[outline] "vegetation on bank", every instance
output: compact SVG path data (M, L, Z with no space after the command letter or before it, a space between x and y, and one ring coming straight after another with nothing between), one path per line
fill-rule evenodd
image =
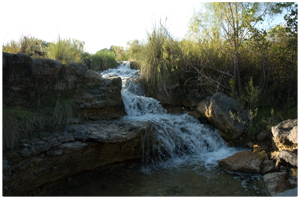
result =
M152 33L148 33L148 40L144 43L132 42L127 52L129 58L140 63L142 81L149 95L155 96L159 93L180 101L187 94L196 93L203 98L220 91L242 102L245 108L249 109L250 120L248 124L247 135L253 137L265 129L269 129L283 120L297 117L297 31L298 9L297 3L254 3L240 2L224 3L204 3L206 12L195 13L189 24L189 32L183 40L174 40L170 35L164 24L154 27ZM269 29L261 27L267 19L275 16L284 10L288 11L284 18L286 25L277 25Z
M127 42L129 47L125 49L119 46L113 46L109 49L102 49L92 55L84 51L84 42L76 40L58 38L57 42L48 42L32 37L22 37L18 43L14 41L2 46L3 52L14 53L21 53L29 55L33 58L50 58L61 62L66 65L72 62L85 63L95 70L100 71L117 66L117 61L124 60L130 60L139 64L141 73L141 82L149 95L154 97L158 94L164 95L168 98L181 103L183 99L190 95L197 95L203 98L221 91L243 103L244 107L249 110L250 119L247 130L247 136L252 137L264 130L269 129L283 120L291 118L297 118L297 59L298 7L297 3L290 2L286 3L254 3L240 2L225 3L205 3L206 12L195 13L190 22L188 35L182 40L173 40L165 25L161 23L153 28L152 32L147 34L147 40L143 43L137 40ZM4 139L8 146L13 146L19 132L28 133L38 126L42 126L50 120L52 124L56 124L72 115L72 105L71 100L55 99L53 103L46 104L44 108L34 109L21 109L10 106L4 102L3 107L3 123L6 130L10 131L13 137ZM288 11L284 17L286 25L277 25L269 29L258 27L269 17L275 16L284 10Z

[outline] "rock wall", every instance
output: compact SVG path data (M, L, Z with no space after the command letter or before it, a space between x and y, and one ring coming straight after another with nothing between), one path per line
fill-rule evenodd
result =
M117 118L126 114L121 96L122 82L120 77L102 78L100 73L90 69L84 64L73 63L66 65L51 59L31 59L29 55L3 53L3 97L9 101L10 106L33 109L61 97L65 97L73 101L75 105L74 112L73 125L66 127L62 126L53 130L33 134L27 139L22 139L15 148L3 151L3 195L10 196L31 195L42 186L65 178L80 172L93 169L114 163L134 159L141 158L142 153L141 143L142 137L148 128L148 124L119 121Z
M86 65L73 63L66 66L57 61L49 59L31 59L30 56L22 54L13 54L3 53L3 95L6 96L14 95L11 103L16 106L29 107L37 107L43 103L47 103L47 100L60 96L66 96L69 98L73 99L78 108L77 109L77 116L81 116L88 119L110 119L125 115L124 105L121 96L122 83L120 78L116 77L106 79L102 78L101 74L93 70L89 69Z
M68 127L59 133L47 134L41 133L39 138L25 139L21 140L20 147L4 153L3 170L3 196L14 196L33 195L48 184L59 180L67 178L80 172L90 170L114 163L135 159L140 159L142 155L143 139L144 134L151 130L148 124L139 122L128 122L116 120L114 121L107 121L83 123L74 124Z

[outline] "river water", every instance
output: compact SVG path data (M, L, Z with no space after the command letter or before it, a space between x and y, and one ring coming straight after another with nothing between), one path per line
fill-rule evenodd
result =
M166 110L162 108L159 101L149 97L145 97L144 92L135 80L139 78L139 70L130 69L130 62L124 62L115 69L110 69L101 73L104 78L115 76L122 77L122 97L127 115L122 118L122 120L131 121L145 121L151 124L154 142L149 142L149 137L144 136L143 147L143 157L140 163L133 163L109 168L106 172L100 171L92 171L77 175L68 180L57 185L43 193L43 195L58 196L264 196L268 194L258 182L258 176L241 176L227 173L218 167L218 161L244 149L240 149L232 147L227 147L225 142L214 129L202 124L196 119L186 114L168 114ZM150 154L156 154L152 157Z

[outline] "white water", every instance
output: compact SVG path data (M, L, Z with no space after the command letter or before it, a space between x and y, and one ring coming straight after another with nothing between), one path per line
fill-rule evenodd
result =
M216 131L204 126L196 119L187 114L168 114L166 110L162 108L159 101L149 97L145 97L144 93L138 84L133 80L139 78L139 71L137 70L130 69L130 62L124 62L115 69L110 69L101 73L104 78L114 76L118 76L122 78L122 97L127 115L122 119L126 120L141 121L150 123L152 127L152 131L155 141L153 147L147 145L147 139L145 139L144 148L144 169L149 172L149 168L162 168L179 167L182 165L201 165L206 167L207 170L217 166L218 161L231 155L241 150L232 147L228 147L224 141ZM157 156L151 158L149 155L151 151L152 150Z

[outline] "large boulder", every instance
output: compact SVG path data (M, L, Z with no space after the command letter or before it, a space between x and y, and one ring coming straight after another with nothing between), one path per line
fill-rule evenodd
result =
M279 151L286 149L287 150L291 150L291 151L298 148L298 133L297 126L298 128L298 123L297 119L294 120L290 119L282 122L277 125L272 127L272 131L274 143L278 150Z
M274 196L279 193L284 192L290 189L291 187L289 183L287 181L288 174L285 172L272 172L274 173L269 173L264 175L261 179L267 189L268 193L272 196Z
M200 114L207 118L211 123L224 132L233 136L238 137L244 132L246 127L244 123L248 120L248 115L246 110L242 109L242 104L237 101L231 98L220 92L210 97L208 97L198 103L197 110Z
M229 172L234 172L252 174L259 174L260 172L260 168L263 160L259 154L251 152L252 151L243 151L235 154L219 161L218 164L219 166Z

